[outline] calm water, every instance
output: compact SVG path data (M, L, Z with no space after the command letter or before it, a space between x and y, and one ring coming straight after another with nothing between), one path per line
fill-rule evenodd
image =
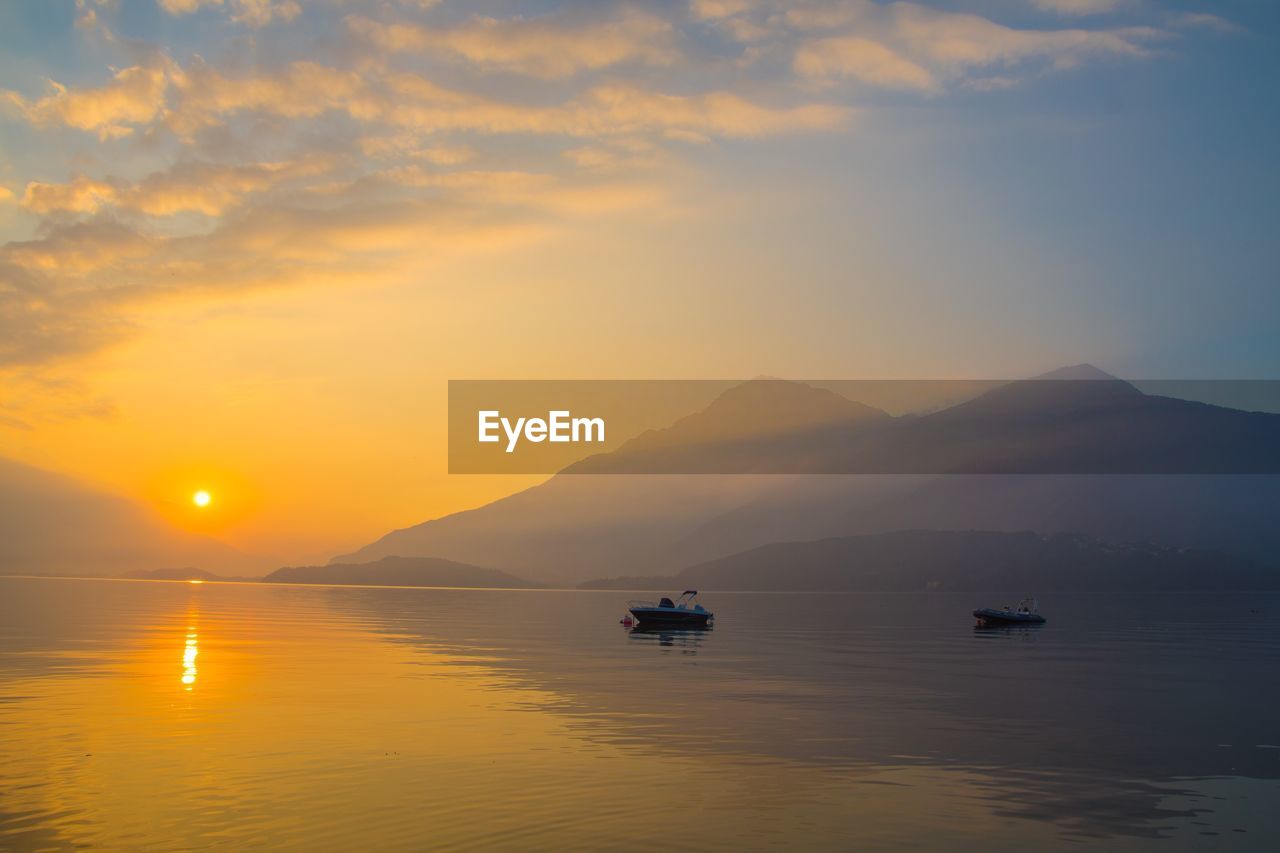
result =
M708 594L718 625L707 633L630 633L618 623L626 593L366 589L0 578L0 848L366 848L649 849L675 834L684 848L948 849L1264 850L1280 843L1280 596L1055 597L1041 603L1051 622L1045 628L975 633L967 611L987 601L970 596Z

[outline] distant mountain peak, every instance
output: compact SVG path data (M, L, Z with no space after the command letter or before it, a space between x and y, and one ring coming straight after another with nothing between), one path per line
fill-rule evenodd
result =
M739 383L723 391L703 409L684 417L665 428L649 430L633 438L612 452L586 458L566 469L564 473L591 473L635 471L658 472L665 470L681 473L730 469L736 471L744 465L770 465L767 443L793 440L816 431L846 429L859 425L892 420L886 412L847 398L832 391L801 382L772 378L758 378ZM800 447L790 446L783 453L807 453L802 442ZM736 461L728 462L721 455L726 453Z
M694 418L700 416L749 418L759 423L769 423L784 428L791 428L829 422L884 417L883 411L849 399L829 390L801 382L770 377L757 377L726 389L701 412L689 417Z
M1112 381L1121 381L1115 376L1111 375L1091 364L1082 363L1075 365L1062 367L1034 377L1033 380Z

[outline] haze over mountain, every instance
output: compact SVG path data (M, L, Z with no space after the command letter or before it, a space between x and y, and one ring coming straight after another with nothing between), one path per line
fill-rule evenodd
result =
M365 564L351 564L335 563L319 566L282 567L263 578L264 582L316 584L499 588L531 588L537 585L502 571L435 558L386 557L380 560Z
M618 574L686 565L679 553L670 553L675 544L695 535L710 520L750 502L756 494L776 486L766 478L701 476L559 475L542 484L478 508L457 513L391 533L351 554L334 558L333 562L364 563L386 556L439 556L468 563L496 566L543 582L572 584L617 570Z
M1024 474L1022 470L1201 470L1259 461L1261 467L1280 463L1280 417L1149 395L1088 365L996 388L964 403L925 415L894 418L865 406L843 406L827 392L790 382L753 385L752 406L760 411L771 393L793 411L808 389L818 418L742 442L731 436L727 451L708 441L710 414L733 400L718 400L702 414L628 443L615 452L584 460L584 468L629 470L657 459L765 460L811 463L801 470L824 471L873 460L873 451L897 462L890 470L920 470L929 473L880 475L711 475L561 474L531 489L479 508L396 531L340 560L362 562L389 555L435 556L498 567L548 583L573 583L608 576L661 574L772 542L913 529L1079 532L1116 542L1151 541L1171 546L1213 549L1266 561L1280 553L1280 477L1267 475L1127 474ZM745 470L779 470L772 464Z
M223 582L257 580L259 578L252 578L229 576L219 574L192 567L170 567L147 570L137 570L124 573L123 577L130 579L145 580L188 581L219 581Z
M563 473L701 473L798 472L822 466L831 452L814 437L848 435L890 423L893 419L884 411L844 397L832 391L794 382L772 379L754 379L728 389L703 410L680 419L667 428L647 431L611 452L594 455L568 467Z
M843 410L827 400L838 395L796 383L744 383L698 414L659 432L645 434L608 453L595 455L567 468L565 473L594 473L1037 474L1280 474L1280 415L1239 410L1145 393L1086 364L997 387L966 402L926 414L896 418L857 403ZM740 422L752 423L771 410L787 412L779 427L745 432ZM723 401L735 395L747 396L748 388L754 407L728 406Z
M247 555L213 539L178 530L138 504L88 487L66 477L6 459L0 459L0 574L34 574L118 575L128 572L188 565L230 573L252 574L265 568L263 559Z
M1143 544L1115 545L1076 534L1047 534L980 531L925 531L915 530L797 542L774 543L687 568L672 577L637 577L597 580L583 585L589 588L812 591L910 592L914 591L1069 592L1280 590L1280 573L1276 567L1216 552Z

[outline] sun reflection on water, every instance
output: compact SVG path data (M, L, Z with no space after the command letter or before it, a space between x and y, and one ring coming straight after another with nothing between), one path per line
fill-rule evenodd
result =
M188 627L183 652L183 672L181 680L187 691L191 691L197 677L196 659L198 654L198 635L194 625Z

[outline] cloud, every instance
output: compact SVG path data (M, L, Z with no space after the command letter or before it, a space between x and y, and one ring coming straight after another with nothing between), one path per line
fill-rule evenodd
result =
M694 0L690 5L691 12L696 19L703 20L719 20L741 14L749 10L753 4L748 0Z
M464 130L488 134L522 134L600 137L676 131L735 138L839 129L846 123L852 111L842 106L815 104L776 108L760 105L724 90L694 95L671 95L624 84L596 86L570 102L559 106L535 107L509 104L443 90L423 78L401 74L387 82L395 98L367 100L358 105L356 116L431 132Z
M117 316L95 315L89 300L83 295L62 296L43 286L43 281L27 270L0 258L0 367L41 364L103 348L127 333L128 322Z
M802 3L794 5L786 9L782 16L783 21L789 26L802 31L832 29L848 26L861 20L878 11L875 5L867 0L846 0L842 2L808 4Z
M573 117L569 126L572 135L591 136L623 133L634 134L654 130L702 133L732 138L747 138L783 134L836 130L845 127L853 114L851 109L837 105L811 104L776 108L763 106L725 91L686 96L657 93L635 87L618 85L597 87L567 112Z
M232 20L257 27L264 26L274 20L291 21L300 14L301 8L297 0L235 0L232 5L234 9Z
M563 104L531 106L446 88L423 76L407 72L365 73L347 72L300 60L274 72L231 78L199 62L176 80L179 97L164 120L184 137L245 111L291 118L310 118L329 112L341 112L362 123L394 126L421 135L468 131L486 135L556 135L586 137L644 133L691 133L730 138L745 138L799 132L829 131L844 127L852 111L840 105L812 104L779 107L763 106L726 90L689 95L666 94L628 84L600 85Z
M222 0L157 0L159 7L171 14L190 14L205 6L222 6Z
M49 370L12 368L5 372L5 398L0 403L0 425L19 430L37 430L47 425L88 419L107 420L115 418L119 413L119 408L112 399L94 393L90 384L74 374L55 377ZM0 328L4 326L5 298L0 284ZM10 351L0 342L0 364L5 363L5 356ZM34 343L40 336L39 329L28 340L27 345ZM5 270L0 266L0 283L5 281Z
M799 47L794 58L794 71L803 76L813 78L852 78L875 87L931 92L940 88L935 75L924 67L900 55L879 42L856 36L845 36L812 40Z
M105 137L134 136L122 169L152 157L172 160L139 178L101 173L87 157L62 181L28 179L8 203L37 222L34 236L0 245L0 369L82 356L138 333L152 304L167 300L216 298L257 289L378 280L408 266L459 252L500 251L559 233L573 223L637 209L667 210L664 180L654 172L665 140L701 142L840 130L854 111L773 90L767 102L729 89L666 92L618 73L577 81L570 78L634 64L660 69L671 60L672 25L648 14L625 12L603 22L472 20L450 30L438 50L481 77L450 74L450 85L415 69L416 52L394 63L356 52L346 68L303 58L231 69L195 56L181 64L159 51L93 85L57 85L40 100L5 93L18 114L39 131L86 131ZM497 69L561 81L545 93L522 97L484 85L483 76ZM539 146L490 143L494 136L544 136ZM284 147L294 153L272 159L251 154ZM186 14L208 4L177 4L170 11Z
M253 290L390 280L406 268L461 253L501 251L549 237L574 220L664 203L660 190L646 181L567 181L556 174L511 170L445 171L419 161L366 176L327 196L323 205L305 205L296 196L239 206L224 213L211 231L186 235L149 231L142 225L116 221L103 209L82 222L48 222L38 238L0 246L0 369L39 364L93 352L135 334L149 306L168 300L221 298ZM135 185L115 185L116 203L143 188L152 193L159 182L142 181ZM177 170L162 175L165 181L194 173Z
M13 105L32 123L41 127L61 125L88 131L96 131L102 139L129 135L133 129L129 126L149 123L160 114L164 106L169 80L165 63L158 62L150 66L137 65L113 72L112 79L102 86L72 90L50 79L52 93L33 102L12 91L0 91L0 99Z
M402 132L390 135L362 137L358 142L361 152L367 156L379 159L399 158L406 157L418 160L422 160L438 165L458 165L473 159L477 153L475 149L466 145L431 144L427 145L415 134L408 132Z
M159 6L171 15L191 14L205 7L226 7L231 13L231 20L238 23L243 23L253 27L262 27L276 20L291 21L301 13L301 7L297 0L229 0L225 4L223 0L158 0Z
M1041 10L1068 16L1083 16L1110 13L1132 5L1132 0L1031 0L1032 5Z
M544 238L554 230L553 217L617 207L617 199L603 199L593 206L535 176L478 175L437 182L434 193L409 199L355 199L322 208L264 204L225 218L211 233L187 236L158 236L109 220L57 225L37 240L10 243L0 249L0 370L86 355L135 335L149 306L175 299L218 298L256 290L359 282L364 286L393 277L407 264L469 252L492 252Z
M603 142L566 149L561 152L562 157L575 165L578 169L599 172L643 169L659 165L663 160L658 146L642 137L618 137Z
M1244 28L1233 22L1214 14L1186 12L1173 15L1170 19L1171 25L1182 28L1208 30L1223 34L1239 34L1245 32Z
M152 174L129 190L122 198L122 205L150 216L166 216L189 211L216 217L238 203L245 194L265 190L289 173L288 164L274 163L229 166L205 163L181 163L164 172Z
M354 100L365 95L367 87L360 73L332 68L307 60L291 62L277 71L228 77L198 58L190 66L175 76L176 104L166 115L167 124L181 135L188 135L203 127L218 123L222 117L242 111L262 111L290 118L311 118L333 110L350 110Z
M63 184L34 182L28 184L20 203L25 209L40 215L67 213L90 214L104 208L114 208L157 217L193 212L215 217L239 203L245 195L267 189L280 181L301 176L311 176L327 170L330 158L313 156L296 163L217 164L197 161L182 161L165 170L153 173L134 184L116 179L95 180L81 175Z
M593 146L585 146L566 150L562 155L582 168L597 168L612 167L617 161L617 154L605 148Z
M57 212L93 213L103 206L113 204L117 196L116 186L104 181L98 181L82 176L78 176L70 182L63 184L53 184L37 182L29 182L20 203L24 208L41 215Z
M1106 30L1024 30L1007 27L976 15L938 12L919 6L905 4L894 9L891 24L892 36L905 45L909 53L921 56L957 71L999 65L1011 65L1035 59L1045 60L1057 67L1072 67L1088 56L1114 56L1141 57L1150 54L1144 43L1161 38L1156 29L1140 27Z
M514 19L502 20L478 17L453 28L426 27L410 23L383 23L356 15L347 19L348 29L388 52L440 51L482 68L510 71L542 78L564 78L581 71L593 71L630 62L661 66L673 63L676 54L671 46L672 23L651 14L628 9L611 21L573 24L563 18Z
M649 12L624 10L605 20L579 20L564 13L536 18L473 18L451 27L429 27L393 18L347 17L347 30L376 49L346 69L306 59L229 74L196 56L183 67L163 57L118 71L105 86L73 89L57 85L48 97L30 103L11 91L4 97L41 128L60 124L109 136L125 136L142 127L166 126L188 142L204 129L221 127L238 114L270 115L298 121L338 113L361 123L427 135L449 133L591 137L654 133L670 139L749 138L791 132L828 131L844 127L853 111L848 105L800 103L793 90L769 106L730 90L669 93L618 73L561 90L559 104L539 97L485 95L484 75L496 69L556 80L638 64L662 68L677 60L675 24ZM1168 36L1154 27L1018 29L975 15L942 11L907 1L884 5L858 0L829 4L788 6L720 0L695 5L692 13L746 39L768 42L745 60L790 52L789 67L797 79L811 88L850 79L867 87L938 95L953 87L1002 89L1043 71L1067 69L1099 57L1149 57L1152 43ZM480 76L474 86L444 84L386 59L397 52L419 62L425 53L444 53ZM430 143L417 145L425 159L450 154ZM171 11L192 11L195 0L177 0Z
M731 146L773 137L842 132L856 123L865 89L878 89L939 98L954 90L1008 88L1042 73L1109 58L1144 59L1167 34L1156 27L1017 29L977 15L949 12L911 2L734 0L693 0L687 13L664 4L609 7L589 3L534 17L473 17L416 0L363 2L316 52L307 52L305 39L280 39L271 53L253 47L259 36L240 30L296 18L301 4L260 0L159 0L167 14L218 11L200 22L210 59L183 52L179 62L161 47L101 39L100 47L134 57L88 84L52 83L40 98L0 91L0 102L48 139L55 164L69 132L79 154L50 180L8 174L0 193L7 219L31 232L0 247L0 364L31 364L91 352L137 332L153 304L172 299L217 299L258 289L387 280L452 253L504 251L618 212L671 212L688 144ZM1154 16L1161 26L1219 28L1213 16ZM78 134L125 140L99 149ZM116 14L112 4L94 3L98 19Z
M75 7L77 14L75 21L75 26L85 32L95 31L99 24L96 10L93 5L102 5L108 0L76 0Z
M11 270L20 268L32 274L64 276L62 280L50 280L50 286L59 285L128 260L146 257L154 247L154 242L143 234L110 219L70 223L48 229L44 235L31 240L10 242L0 248L0 260Z
M710 25L734 41L744 44L766 41L775 35L774 21L761 18L762 0L695 0L690 5L690 12L693 19Z
M974 88L1003 88L1017 83L1019 73L1073 68L1090 59L1108 57L1141 58L1152 55L1149 45L1168 36L1152 26L1105 29L1017 29L977 15L942 11L914 3L898 2L883 7L862 3L791 9L785 19L802 33L792 65L798 75L818 82L851 78L872 86L936 93L948 82Z

